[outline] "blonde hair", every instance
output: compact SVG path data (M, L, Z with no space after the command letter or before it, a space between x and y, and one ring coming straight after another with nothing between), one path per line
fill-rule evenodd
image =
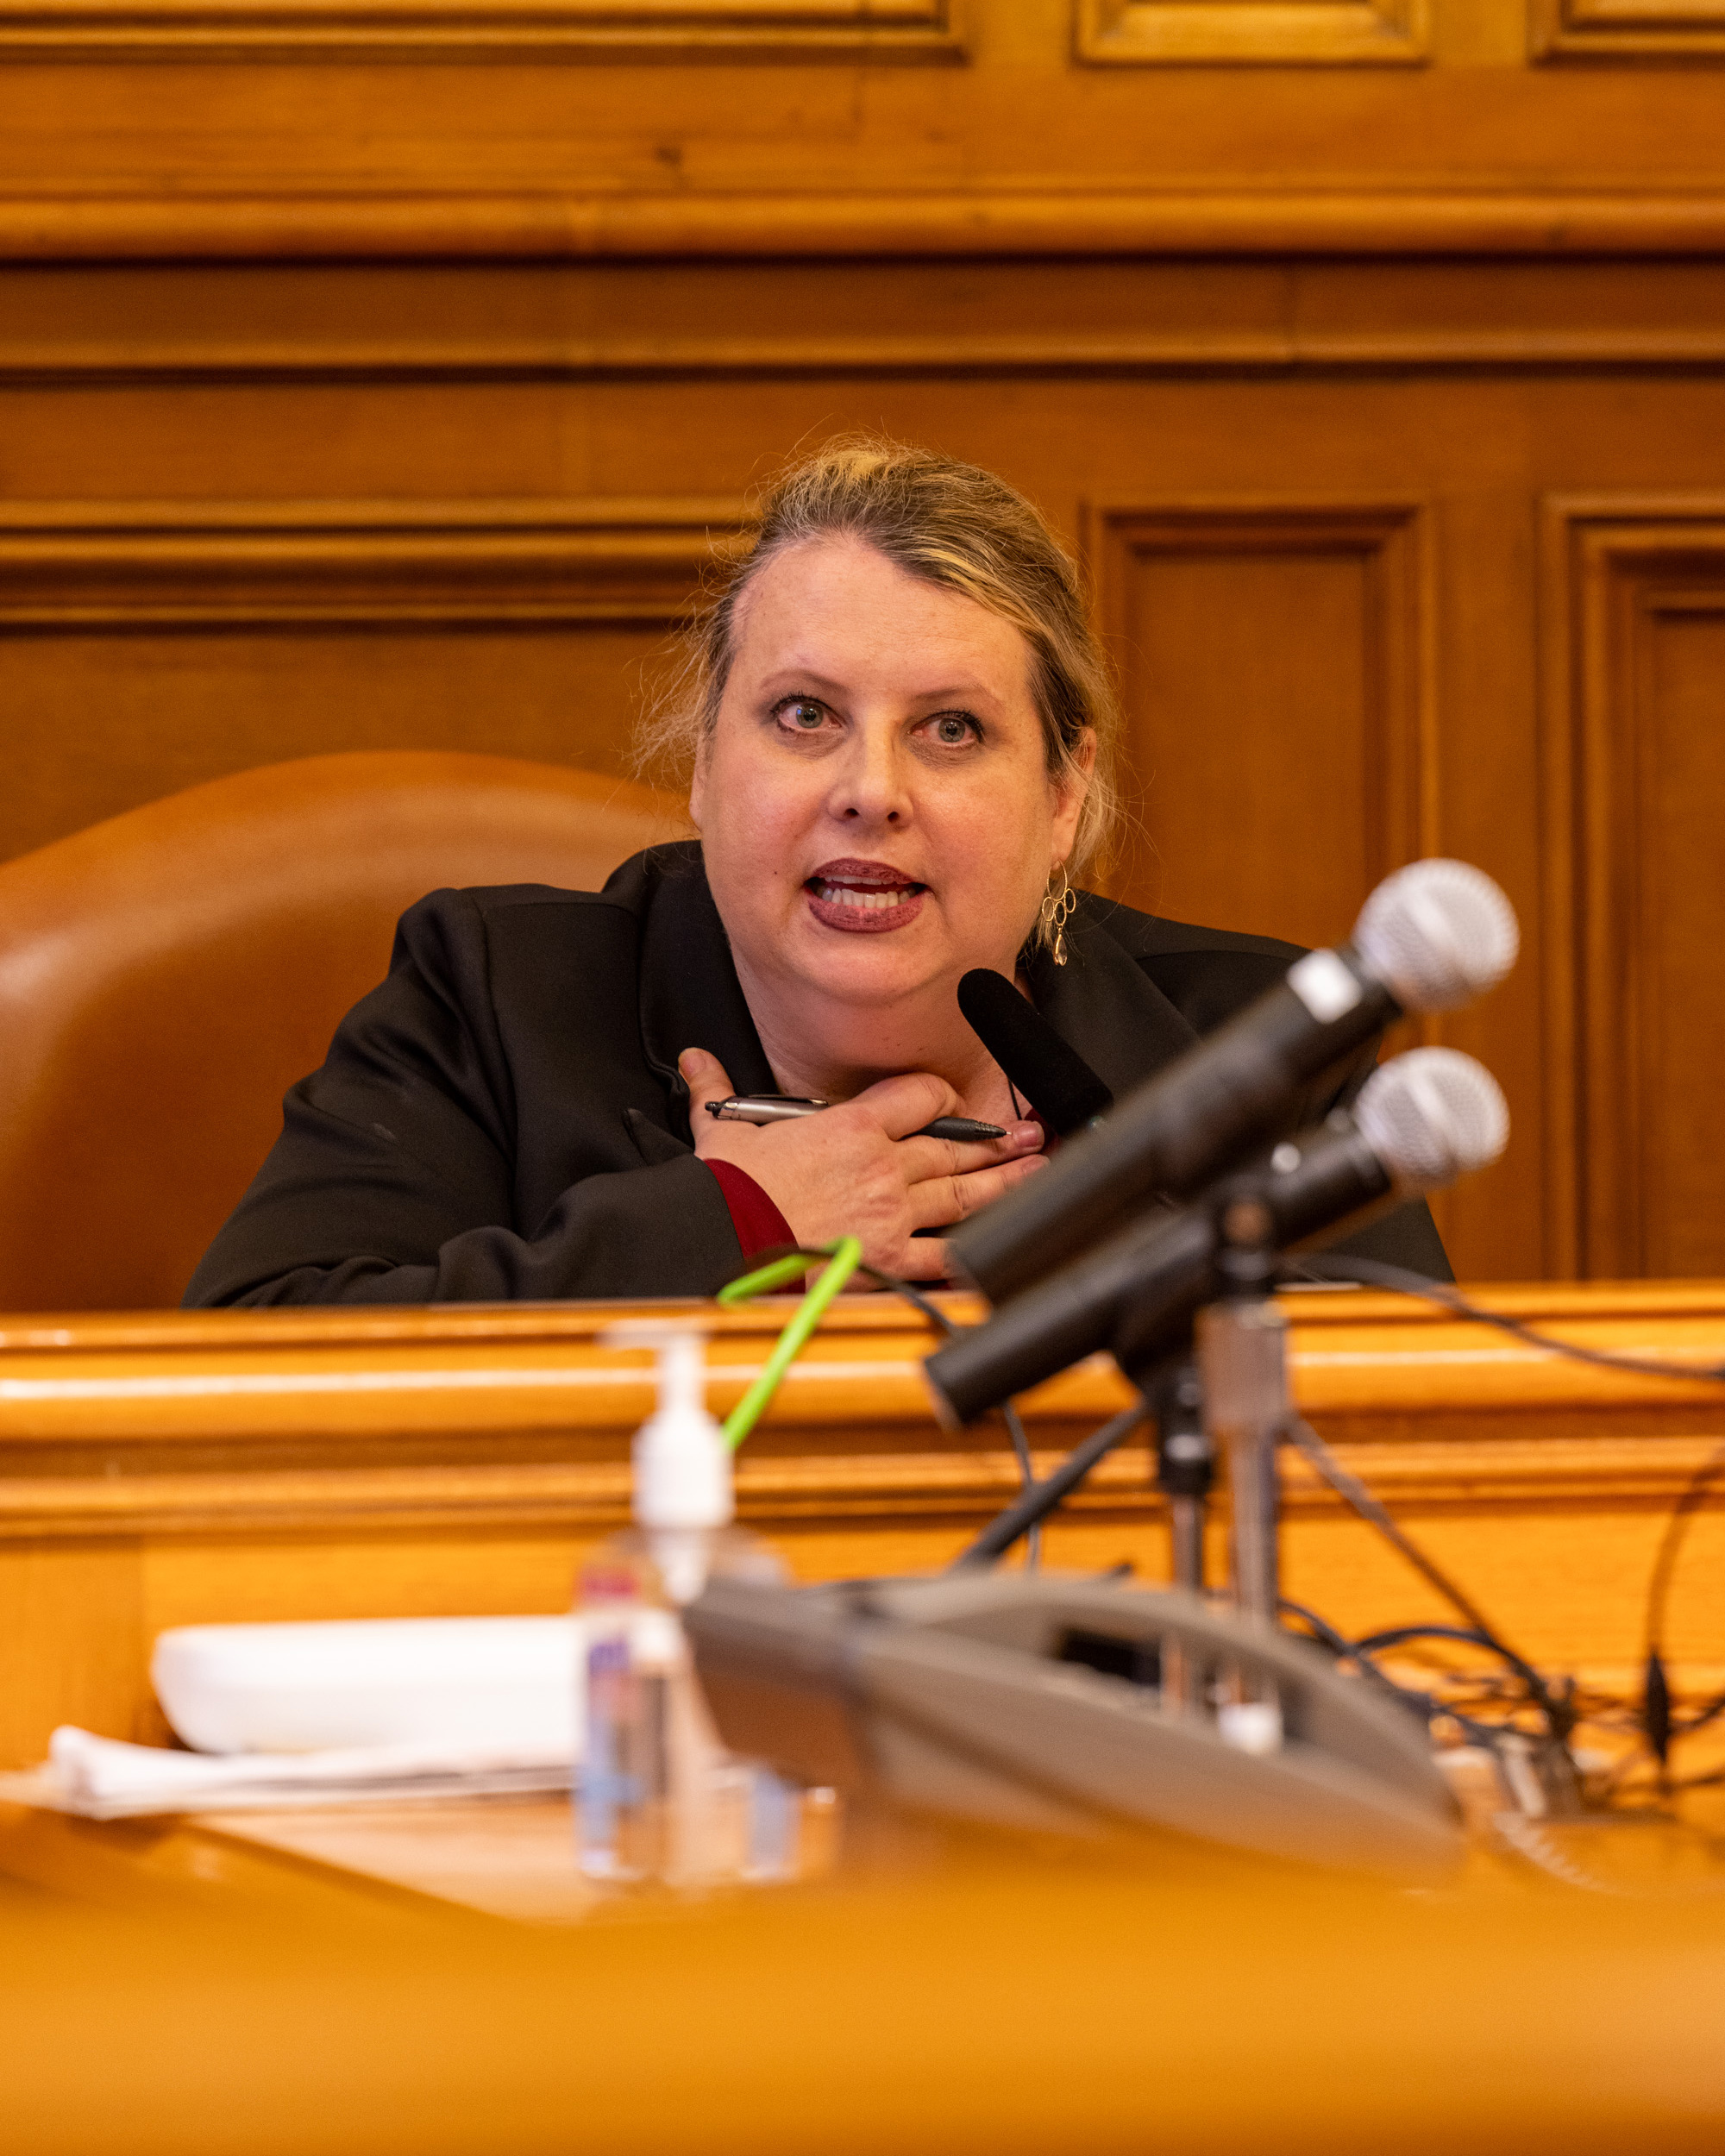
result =
M787 467L765 492L753 542L721 562L674 649L672 670L637 734L636 764L642 772L687 780L715 724L733 658L739 606L754 579L780 554L808 541L847 536L863 541L909 574L968 597L1020 630L1032 653L1032 694L1044 729L1048 772L1056 784L1082 782L1081 747L1087 731L1095 737L1095 757L1067 868L1074 877L1106 856L1120 813L1113 772L1120 713L1109 668L1088 622L1080 569L1037 509L999 479L981 468L881 438L842 437Z

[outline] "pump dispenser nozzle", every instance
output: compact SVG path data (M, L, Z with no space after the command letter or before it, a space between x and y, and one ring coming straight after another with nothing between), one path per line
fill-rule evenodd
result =
M647 1530L701 1530L725 1527L734 1516L731 1455L721 1426L706 1407L706 1335L701 1327L644 1320L618 1324L599 1336L601 1345L652 1348L657 1355L657 1407L637 1432L633 1449L633 1516L639 1526Z

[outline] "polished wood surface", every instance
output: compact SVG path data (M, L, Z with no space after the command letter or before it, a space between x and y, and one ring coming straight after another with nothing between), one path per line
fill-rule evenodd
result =
M629 1438L651 1404L647 1354L601 1344L624 1306L22 1318L0 1323L0 1760L31 1764L61 1720L121 1737L161 1737L146 1673L155 1633L175 1624L323 1617L554 1611L568 1606L579 1551L627 1517ZM1637 1684L1647 1578L1672 1503L1725 1436L1725 1388L1587 1367L1408 1301L1341 1293L1290 1296L1295 1395L1314 1424L1527 1654L1625 1695ZM933 1336L883 1298L844 1298L796 1364L738 1463L739 1508L806 1580L941 1566L1013 1493L1017 1470L997 1425L951 1434L935 1423L919 1369ZM1349 1633L1449 1614L1431 1589L1290 1455L1286 1464L1285 1590ZM1725 1363L1725 1287L1680 1284L1488 1291L1485 1300L1582 1343L1709 1367ZM1095 1570L1128 1559L1148 1582L1168 1576L1167 1528L1141 1445L1112 1455L1046 1534L1047 1562ZM1708 1585L1725 1550L1725 1512L1696 1520L1668 1610L1667 1645L1681 1685L1697 1695L1725 1683L1725 1627ZM1101 1357L1026 1396L1026 1416L1041 1469L1126 1397L1113 1365ZM786 1306L708 1315L713 1406L727 1410L759 1369Z
M1645 1827L1596 1829L1587 1860L1615 1890L1585 1893L1494 1875L1417 1896L1288 1874L1161 1843L1136 1854L940 1836L817 1890L762 1891L545 1930L427 1914L387 1886L321 1898L310 1870L272 1900L264 1853L218 1830L160 1825L157 1910L116 1919L40 1904L12 1910L0 1967L9 2131L40 2156L224 2156L240 2143L308 2156L466 2156L480 2151L718 2151L1097 2152L1281 2150L1295 2156L1444 2156L1463 2146L1589 2156L1655 2147L1686 2156L1716 2148L1725 2097L1716 2025L1722 1948L1716 1870L1695 1842L1676 1855ZM132 1833L133 1877L151 1867L146 1835Z

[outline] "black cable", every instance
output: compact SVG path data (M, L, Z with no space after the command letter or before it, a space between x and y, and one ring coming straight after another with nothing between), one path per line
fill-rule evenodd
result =
M1448 1283L1435 1282L1405 1269L1355 1257L1331 1258L1314 1253L1287 1261L1284 1269L1319 1281L1341 1280L1382 1287L1430 1302L1468 1321L1486 1325L1548 1352L1591 1366L1678 1381L1725 1382L1725 1364L1684 1363L1590 1348L1552 1336L1527 1321L1483 1308ZM1674 1714L1662 1646L1664 1612L1675 1564L1690 1520L1715 1480L1725 1470L1724 1445L1694 1473L1670 1516L1650 1577L1644 1631L1646 1651L1640 1721L1641 1733L1664 1774L1672 1742L1725 1710L1725 1697L1709 1707L1703 1719L1680 1722Z
M1364 1677L1429 1723L1440 1714L1456 1724L1472 1741L1490 1748L1501 1733L1492 1725L1480 1721L1452 1702L1394 1680L1377 1663L1371 1643L1352 1641L1311 1608L1283 1597L1278 1606L1311 1628L1314 1639L1338 1660L1352 1660ZM1446 1628L1410 1627L1409 1631Z
M993 1562L1078 1487L1097 1462L1127 1437L1149 1412L1148 1403L1141 1398L1121 1411L1076 1447L1051 1475L1029 1488L1014 1504L1000 1514L957 1557L949 1570L966 1569Z
M1027 1494L1036 1486L1035 1467L1026 1433L1014 1405L1009 1401L1000 1409L1019 1466L1021 1493ZM1026 1570L1039 1570L1041 1526L1039 1523L1031 1526L1026 1535Z
M1691 1518L1714 1482L1725 1469L1725 1445L1721 1445L1693 1474L1678 1498L1665 1526L1649 1580L1644 1624L1645 1654L1641 1713L1642 1733L1663 1777L1668 1765L1672 1740L1703 1726L1725 1707L1725 1695L1697 1719L1681 1724L1674 1716L1663 1646L1665 1614L1677 1560Z
M1317 1643L1322 1645L1338 1660L1352 1658L1355 1652L1354 1645L1313 1610L1284 1596L1278 1599L1278 1609L1297 1618L1309 1627Z
M1682 1363L1590 1348L1547 1334L1528 1321L1485 1308L1471 1301L1459 1289L1399 1266L1356 1257L1328 1257L1321 1253L1304 1253L1283 1260L1283 1274L1320 1282L1336 1282L1379 1287L1438 1305L1467 1321L1487 1326L1559 1356L1597 1367L1686 1382L1725 1382L1725 1363Z
M1522 1673L1553 1737L1562 1743L1573 1726L1574 1717L1565 1703L1559 1701L1527 1659L1503 1643L1498 1632L1477 1605L1410 1537L1366 1486L1340 1463L1304 1419L1292 1417L1287 1427L1290 1439L1325 1481L1363 1519L1377 1530L1416 1571L1465 1618L1469 1627L1484 1643Z
M1722 1693L1690 1718L1675 1726L1674 1734L1687 1736L1707 1726L1725 1713L1725 1693Z
M1540 1701L1549 1689L1540 1674L1520 1655L1487 1631L1431 1624L1415 1624L1389 1629L1367 1636L1356 1644L1358 1651L1374 1655L1416 1639L1431 1639L1474 1645L1500 1657L1524 1684L1536 1701Z

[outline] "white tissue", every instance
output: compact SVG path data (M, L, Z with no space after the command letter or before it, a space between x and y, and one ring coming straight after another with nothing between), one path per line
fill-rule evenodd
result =
M49 1762L29 1773L0 1777L0 1797L97 1819L184 1812L291 1807L372 1800L555 1790L569 1786L572 1763L565 1748L488 1750L447 1745L387 1745L283 1756L250 1755L216 1757L129 1744L62 1725L51 1736Z

